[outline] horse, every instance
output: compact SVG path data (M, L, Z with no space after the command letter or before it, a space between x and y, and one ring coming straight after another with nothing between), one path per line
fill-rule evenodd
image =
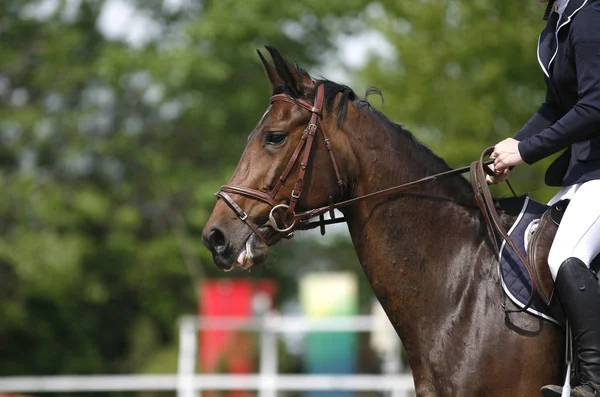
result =
M226 271L238 267L248 269L266 262L269 247L300 227L295 221L321 214L341 202L349 204L340 209L345 218L355 250L368 281L404 345L412 372L417 396L506 397L539 395L540 388L548 383L561 384L565 349L564 331L558 326L525 313L508 311L499 278L496 253L470 183L463 177L455 174L388 195L367 195L437 174L451 172L448 164L415 138L408 130L392 122L348 87L328 80L313 80L307 72L283 58L276 49L267 46L272 62L257 50L273 93L270 105L248 138L247 145L229 182L216 194L219 198L202 234L203 243L211 250L216 266ZM499 207L500 220L507 225L514 223L517 213ZM304 217L294 217L301 210Z

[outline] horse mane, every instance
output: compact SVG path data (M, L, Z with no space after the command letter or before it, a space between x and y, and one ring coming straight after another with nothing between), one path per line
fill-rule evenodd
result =
M339 127L344 121L346 116L349 103L353 103L359 111L363 111L367 112L389 127L395 134L398 139L402 139L407 142L411 150L416 153L429 160L424 162L426 165L426 171L431 174L450 170L451 168L444 159L435 154L432 150L416 138L413 133L403 127L403 126L392 121L370 104L367 98L371 93L380 96L383 104L383 95L382 91L375 87L369 87L365 92L365 97L362 98L358 95L348 86L325 79L320 79L315 82L324 84L324 107L330 113L336 113L336 126ZM310 92L300 92L295 88L288 86L288 84L285 84L274 87L273 94L284 93L296 98L305 97L313 97L315 93L313 88ZM313 78L306 71L296 64L295 66L297 77ZM469 183L464 178L460 178L463 182L461 187L470 192L472 189ZM279 74L289 72L289 70L279 70L284 67L276 62L275 66ZM338 94L341 94L336 108L334 108Z

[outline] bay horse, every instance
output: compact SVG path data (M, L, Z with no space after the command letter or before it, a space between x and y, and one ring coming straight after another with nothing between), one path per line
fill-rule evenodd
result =
M203 232L203 242L211 250L215 264L226 272L237 267L247 269L265 262L270 247L296 228L294 214L301 211L308 217L324 212L311 210L342 202L350 204L340 209L345 217L352 241L366 277L405 347L412 372L417 396L501 397L536 396L543 384L561 384L564 355L563 332L558 326L524 313L507 313L502 305L505 301L499 281L496 254L469 182L461 176L453 175L392 195L352 201L368 194L450 170L449 166L401 126L392 122L345 86L326 80L313 80L306 71L287 61L273 47L267 47L272 59L272 64L258 51L273 93L270 105L248 138L247 145L230 181L217 195L219 199ZM501 220L509 226L516 218L515 212L499 209Z

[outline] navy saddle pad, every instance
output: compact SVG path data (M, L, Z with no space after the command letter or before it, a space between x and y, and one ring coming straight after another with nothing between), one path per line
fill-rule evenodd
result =
M503 242L499 254L499 271L503 289L507 296L517 307L521 308L525 307L529 299L531 292L531 280L527 270L524 265L518 258L510 246ZM523 255L526 257L526 241L528 241L529 226L534 220L539 219L548 206L525 196L523 205L519 215L514 223L508 232ZM556 299L552 299L551 307L546 306L542 299L537 295L532 305L526 311L536 316L560 325L564 325L565 321L564 314Z

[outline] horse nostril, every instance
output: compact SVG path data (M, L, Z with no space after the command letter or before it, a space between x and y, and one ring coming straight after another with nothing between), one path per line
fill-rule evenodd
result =
M208 234L208 241L211 247L215 253L220 254L224 252L227 246L227 240L225 235L218 227L213 227Z

